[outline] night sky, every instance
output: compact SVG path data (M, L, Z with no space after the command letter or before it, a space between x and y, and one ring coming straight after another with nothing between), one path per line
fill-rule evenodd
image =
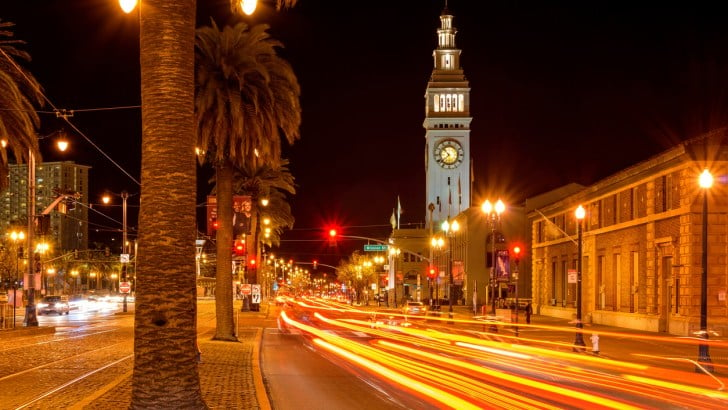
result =
M450 0L449 8L453 15L464 71L471 85L472 153L475 168L474 205L486 198L502 197L508 203L522 203L526 198L572 182L590 184L698 134L728 123L728 29L721 6L694 3L639 5L628 2L566 2ZM383 3L303 0L293 9L276 12L263 3L254 17L230 16L228 0L198 0L198 23L207 25L212 15L219 25L242 19L252 24L269 23L272 35L286 45L281 54L291 62L302 86L302 139L286 150L299 190L292 203L297 224L283 239L323 237L321 228L333 224L343 227L343 234L380 237L387 234L389 219L399 195L403 209L402 224L424 223L424 91L432 69L432 57L443 0L400 0ZM0 8L0 19L16 23L15 32L34 59L27 67L38 78L55 108L77 110L71 122L138 180L140 159L140 108L82 111L83 109L139 106L138 17L121 13L116 0L4 0ZM79 136L68 158L49 154L48 159L69 159L92 166L90 202L96 203L103 190L139 192L138 186ZM324 243L284 242L282 254L337 263L338 257ZM64 124L53 115L44 113L41 134L50 133ZM208 192L210 171L200 170L200 204Z

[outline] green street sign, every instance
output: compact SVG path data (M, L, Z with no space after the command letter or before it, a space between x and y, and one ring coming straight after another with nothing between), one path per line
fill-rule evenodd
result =
M388 247L388 245L380 244L365 244L364 247L364 251L376 252L380 252L387 251Z

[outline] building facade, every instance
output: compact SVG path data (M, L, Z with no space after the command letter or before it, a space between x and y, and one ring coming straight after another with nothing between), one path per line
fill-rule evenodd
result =
M728 288L727 259L727 211L725 175L728 170L728 132L724 129L685 142L671 149L541 208L539 212L530 214L533 253L532 258L533 268L532 289L535 311L544 315L568 318L574 317L577 297L576 270L578 257L576 207L581 204L587 211L583 220L582 283L582 318L586 322L681 335L695 335L700 328L702 255L704 246L707 252L707 293L708 327L724 335L728 329L726 292ZM698 186L698 175L706 168L715 176L716 183L706 191ZM707 244L702 241L703 202L707 199Z
M74 201L65 201L48 212L50 223L48 234L42 239L50 243L57 254L88 248L88 180L90 167L76 164L70 161L38 163L36 167L36 208L33 215L41 215L58 196L59 192L67 193L72 192L80 194L79 198ZM0 224L5 232L15 229L27 230L28 186L28 170L26 164L10 164L9 169L9 187L2 195L0 206Z

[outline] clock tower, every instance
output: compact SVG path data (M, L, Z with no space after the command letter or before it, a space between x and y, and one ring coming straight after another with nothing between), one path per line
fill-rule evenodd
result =
M470 141L470 91L469 84L460 65L461 50L456 47L455 38L457 31L453 25L453 18L446 6L440 16L441 25L437 30L438 46L433 52L434 68L428 83L425 95L425 118L424 123L426 144L425 149L426 197L425 211L427 224L434 223L436 228L442 220L455 216L470 207L471 174Z

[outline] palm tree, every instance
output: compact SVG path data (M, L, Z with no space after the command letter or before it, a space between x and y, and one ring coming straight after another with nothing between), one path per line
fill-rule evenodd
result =
M269 36L267 24L250 27L243 22L220 30L213 20L210 27L198 28L196 46L196 83L195 110L197 125L197 147L206 155L199 157L214 164L216 175L218 219L221 223L217 233L217 283L216 306L217 328L214 338L220 340L235 340L233 323L232 292L232 274L231 270L233 174L235 168L259 167L266 163L279 161L281 153L281 136L291 143L299 137L299 126L301 121L299 100L300 88L290 65L276 54L276 50L283 45Z
M265 198L272 202L265 209L266 214L284 212L286 205L288 210L288 215L279 214L281 219L272 221L276 228L281 230L287 227L292 227L294 220L285 197L286 193L292 195L296 193L294 179L288 168L289 160L283 159L269 164L259 165L254 162L247 163L234 174L233 192L251 196L252 203L259 204L261 199ZM260 260L260 250L257 246L260 242L260 218L263 208L256 206L251 219L252 254L256 255L256 260ZM250 283L258 283L257 269L253 275L247 278ZM272 201L271 196L276 196L276 201ZM290 221L284 219L290 215Z
M194 247L196 166L194 156L194 53L196 0L144 0L145 4L140 11L140 47L142 110L142 182L137 283L142 289L137 293L135 321L135 357L132 384L132 409L161 408L207 408L201 396L197 367ZM277 0L277 5L292 6L297 0Z
M0 149L0 190L7 188L9 182L8 178L8 151L12 152L17 162L27 161L31 152L36 158L40 157L35 130L39 125L39 119L33 104L43 105L42 94L40 85L32 75L18 64L16 59L30 61L30 54L14 46L25 43L19 40L12 40L13 34L11 30L15 23L0 21L0 89L4 91L0 92L0 107L4 107L0 114L0 138L2 142Z
M207 408L202 398L198 374L196 336L196 283L195 266L196 182L194 112L194 74L195 0L145 0L141 10L140 41L142 124L141 204L139 218L139 243L135 326L135 356L132 383L132 409L161 408Z

